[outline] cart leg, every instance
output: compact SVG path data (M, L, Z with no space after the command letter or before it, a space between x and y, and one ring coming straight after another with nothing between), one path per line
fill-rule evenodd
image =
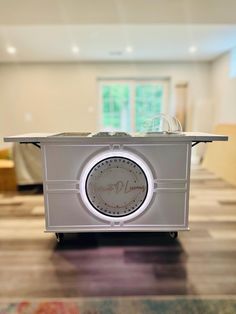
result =
M61 243L62 242L64 238L64 234L62 233L55 233L56 239L58 243Z
M172 239L176 239L178 236L178 232L169 232L169 234Z

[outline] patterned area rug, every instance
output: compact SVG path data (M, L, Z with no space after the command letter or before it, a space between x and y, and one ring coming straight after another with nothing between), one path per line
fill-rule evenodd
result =
M209 298L205 299L195 298L162 298L162 299L153 297L147 298L135 298L127 297L125 298L91 298L63 300L36 300L12 302L0 301L0 314L158 314L156 313L165 314L230 314L236 313L236 298L218 299L213 299Z

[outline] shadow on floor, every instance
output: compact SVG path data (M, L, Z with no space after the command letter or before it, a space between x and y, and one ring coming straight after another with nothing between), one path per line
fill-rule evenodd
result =
M120 233L116 232L108 232L106 233L79 233L81 234L69 233L65 234L62 242L60 243L55 242L56 244L55 249L59 251L68 250L82 250L94 248L105 247L122 247L139 246L146 247L154 246L181 247L181 245L178 239L174 239L170 237L169 233L165 232L124 232Z
M184 295L193 291L189 284L186 267L187 255L178 239L171 239L168 233L125 233L99 233L67 234L65 236L64 242L56 245L54 262L65 265L71 270L66 279L70 278L70 283L74 288L69 292L65 285L65 274L59 270L57 272L57 280L64 289L65 295L73 295L91 296L150 295Z

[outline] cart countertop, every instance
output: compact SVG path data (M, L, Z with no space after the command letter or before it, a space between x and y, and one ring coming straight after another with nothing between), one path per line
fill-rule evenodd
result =
M224 141L228 141L228 136L224 135L214 134L195 132L171 133L167 134L153 133L135 133L128 135L124 135L121 133L119 135L111 133L108 135L100 134L98 137L95 133L81 132L69 132L65 133L33 133L17 135L3 137L5 142L33 143L76 143L81 144L114 143L141 143L174 142L201 142Z

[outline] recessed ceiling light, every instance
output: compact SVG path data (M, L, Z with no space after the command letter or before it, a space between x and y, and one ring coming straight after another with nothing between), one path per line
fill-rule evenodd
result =
M127 46L126 49L127 54L128 53L132 53L133 51L133 47L131 46Z
M7 52L12 55L16 54L17 51L15 47L13 46L8 46L6 49Z
M190 54L191 53L193 53L191 54L196 53L197 49L197 47L193 45L191 46L190 46L188 50Z
M78 46L74 45L73 47L72 45L72 51L74 54L78 54L80 50Z

